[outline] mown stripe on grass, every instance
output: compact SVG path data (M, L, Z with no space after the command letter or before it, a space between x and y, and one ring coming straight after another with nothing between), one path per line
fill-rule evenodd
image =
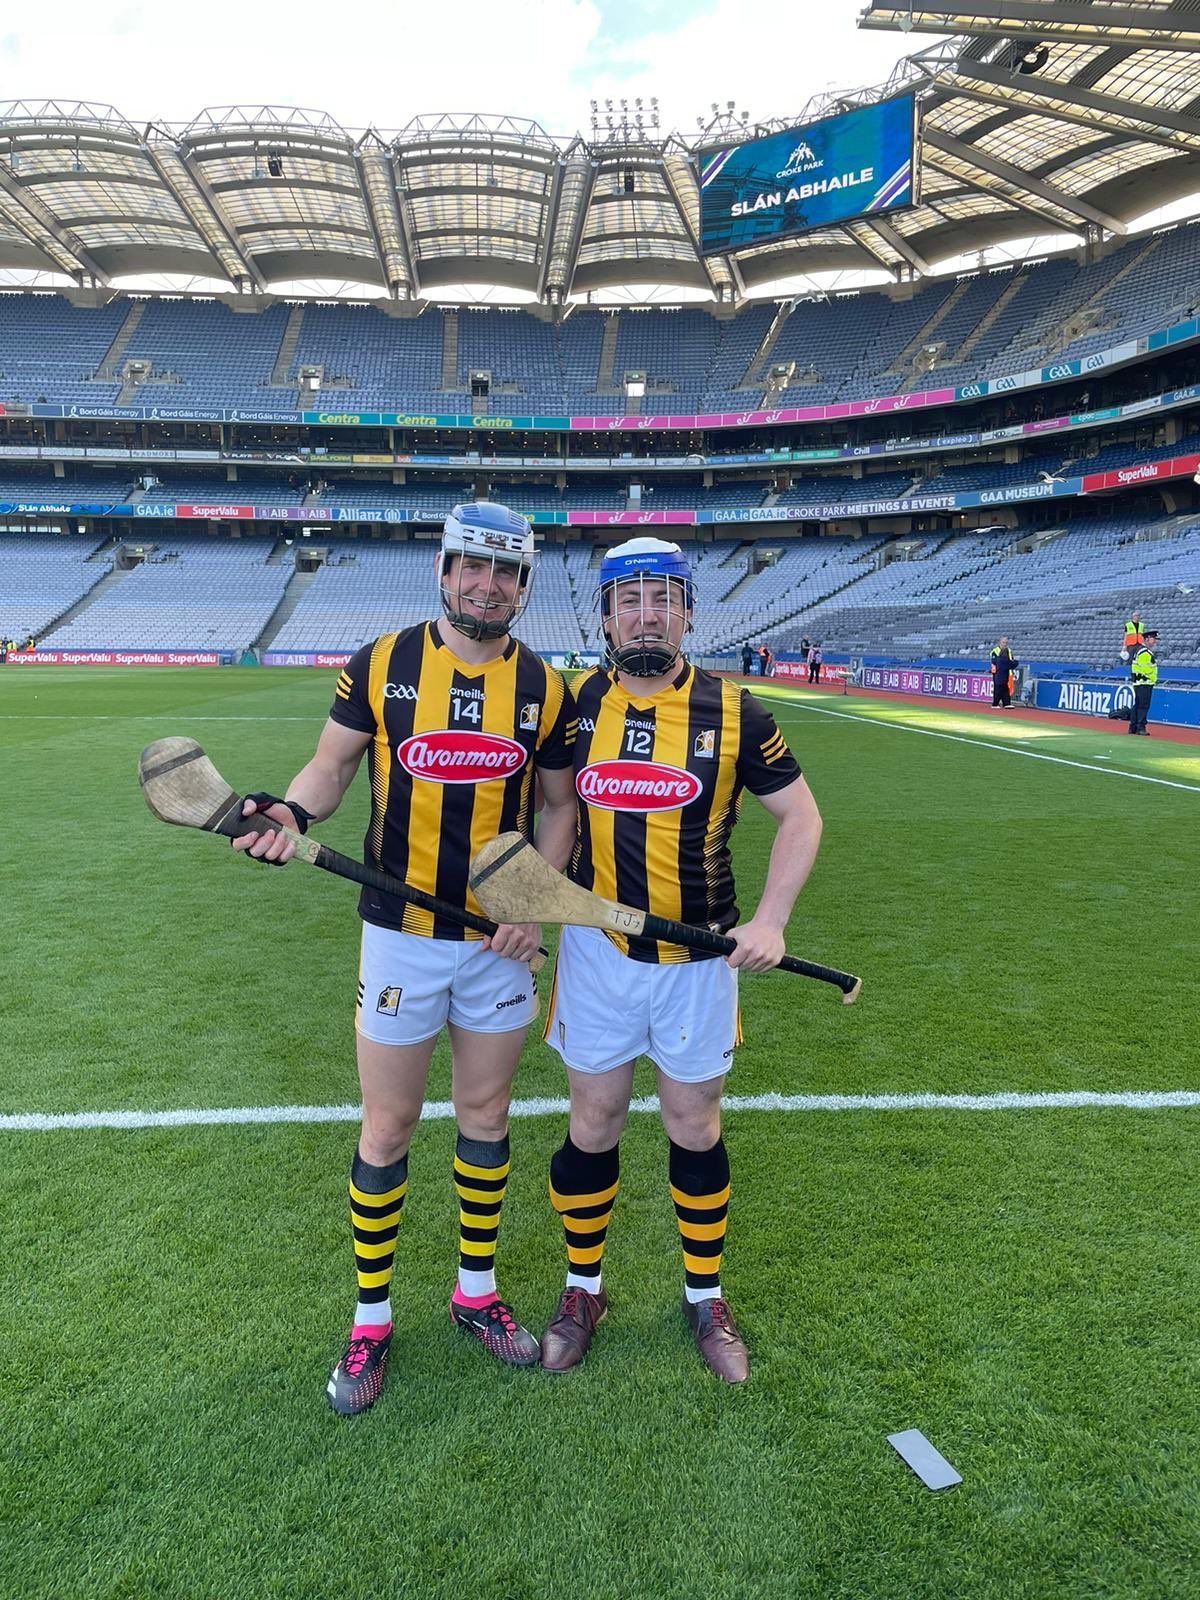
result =
M1027 758L1179 789L1200 794L1200 786L1140 773L1050 755L962 735L900 723L866 714L835 711L825 707L806 705L800 707L788 693L755 689L755 695L779 700L803 710L843 720L932 737Z
M1052 1092L1016 1091L980 1095L922 1093L842 1095L785 1095L729 1096L722 1103L726 1111L810 1112L943 1111L968 1112L1080 1109L1162 1110L1200 1108L1200 1092L1185 1090L1107 1092L1075 1091ZM30 1112L0 1115L0 1132L35 1132L102 1129L126 1130L244 1124L353 1122L361 1119L360 1105L338 1105L196 1108L155 1111L122 1110L61 1113ZM509 1109L513 1118L567 1114L570 1102L563 1098L534 1098L515 1101ZM452 1101L426 1102L421 1120L450 1120L455 1116ZM658 1097L635 1098L630 1111L643 1114L659 1112Z

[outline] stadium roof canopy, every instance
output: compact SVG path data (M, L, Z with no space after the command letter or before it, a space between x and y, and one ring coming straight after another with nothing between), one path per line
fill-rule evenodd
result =
M397 133L345 130L324 113L263 105L208 109L187 124L135 126L111 106L48 101L0 104L0 280L9 283L198 288L210 291L347 293L405 300L462 298L563 303L581 297L737 300L799 283L900 280L1015 240L1054 239L1059 247L1123 234L1134 220L1200 195L1200 0L983 0L870 0L860 26L938 35L934 43L900 61L886 85L816 98L785 117L751 126L728 106L689 139L644 128L642 116L596 117L591 137L556 138L520 117L471 114L415 117ZM906 91L916 91L920 108L920 197L916 207L724 256L700 257L696 149L793 126Z

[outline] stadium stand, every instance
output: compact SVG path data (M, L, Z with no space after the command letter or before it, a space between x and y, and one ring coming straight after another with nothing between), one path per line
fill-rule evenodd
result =
M799 611L773 640L778 648L794 647L803 633L823 640L827 648L916 659L927 656L984 653L1001 633L1009 634L1020 656L1113 667L1117 624L1135 602L1163 631L1163 659L1175 666L1200 662L1200 522L1184 517L1154 520L1103 519L1042 534L1032 550L1015 551L1022 530L1005 529L951 540L914 559L894 562L866 574L837 598Z
M0 294L0 396L9 401L111 404L118 398L150 405L297 409L301 368L316 369L322 379L308 406L341 411L393 409L436 414L471 410L468 381L472 369L492 374L486 408L494 413L601 414L625 412L624 373L644 371L649 385L642 411L685 413L759 405L772 367L789 365L792 374L772 403L797 405L962 383L1089 352L1147 332L1193 310L1200 295L1200 224L1132 238L1088 265L1065 258L931 282L917 290L826 295L792 304L752 304L720 318L704 309L577 310L558 323L519 309L425 310L419 315L392 315L369 305L278 304L247 311L200 299L115 300L98 310L76 309L60 296ZM120 363L145 362L150 375L134 388L103 368L106 354L136 311ZM294 348L284 360L291 308L297 312ZM444 362L454 350L448 383Z
M5 400L31 402L47 399L63 403L112 404L121 385L96 383L93 378L127 314L128 304L120 301L99 309L76 309L58 295L30 295L0 294L0 394Z
M1164 659L1175 666L1200 662L1200 517L1100 518L1047 530L995 528L972 534L881 538L727 539L689 545L702 600L690 649L704 655L735 649L746 640L793 649L802 635L822 639L827 650L897 657L979 655L1004 631L1024 656L1111 667L1116 624L1135 601L1164 631ZM0 636L36 635L50 649L241 649L260 642L285 651L346 649L429 616L435 603L432 540L340 540L319 526L287 540L171 536L151 544L146 561L127 572L113 569L119 539L0 535L5 582L0 595ZM517 632L535 649L554 652L595 647L594 589L599 545L581 540L544 547L531 602ZM299 552L315 552L316 571L299 570Z
M458 411L459 405L447 406L447 397L440 393L443 338L443 313L430 311L414 318L392 318L369 306L305 306L298 342L290 368L291 381L285 405L294 405L299 369L306 365L322 369L322 389L310 408L349 411L377 408L394 399L410 411Z
M255 313L239 313L220 303L150 299L124 352L125 362L138 358L151 364L152 377L139 388L138 404L178 407L186 403L203 408L281 406L289 409L295 402L295 387L269 388L272 367L283 336L289 308L279 303Z
M271 563L272 541L223 541L175 538L166 541L79 614L47 635L42 642L55 649L170 649L245 650L257 639L281 600L290 572L281 563Z
M44 630L98 584L112 569L111 559L99 559L98 553L108 541L90 537L0 534L0 569L4 575L0 587L0 637L22 641L30 635L40 638Z
M401 630L437 613L434 567L436 543L429 541L358 546L343 543L331 545L329 559L318 569L295 609L270 644L277 651L307 651L355 649L382 633ZM546 651L580 650L586 647L572 596L563 547L551 547L542 553L528 607L515 632L534 648Z
M490 497L528 512L541 511L710 510L728 508L773 508L781 521L812 518L817 508L866 501L903 501L915 497L1028 485L1200 452L1200 431L1187 431L1166 444L1064 444L1057 449L1032 452L1016 462L1003 461L996 450L975 452L969 460L943 465L937 457L884 471L855 469L849 462L805 470L786 490L776 490L770 479L750 474L722 477L706 487L699 473L657 474L632 462L624 472L602 474L571 473L562 489L547 480L514 476L510 469L487 468ZM405 484L369 476L325 475L316 459L303 466L274 469L240 465L238 479L228 479L224 468L190 470L152 462L154 485L142 489L131 468L67 468L63 477L53 477L47 464L9 465L0 474L0 500L105 503L115 506L193 504L229 506L405 508L431 519L478 492L477 481L409 469ZM641 499L631 498L630 487L639 484Z

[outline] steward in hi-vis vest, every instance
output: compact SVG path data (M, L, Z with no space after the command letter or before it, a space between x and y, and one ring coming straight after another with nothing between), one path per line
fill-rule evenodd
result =
M1121 653L1121 660L1126 662L1130 661L1137 648L1143 643L1142 625L1139 611L1134 609L1124 623L1123 645Z
M1158 669L1156 651L1158 636L1156 629L1145 629L1143 641L1136 651L1130 663L1134 702L1129 731L1132 734L1148 735L1148 714L1158 676Z
M993 707L1011 707L1016 668L1018 663L1009 648L1007 636L1002 636L990 653L990 670L993 683Z

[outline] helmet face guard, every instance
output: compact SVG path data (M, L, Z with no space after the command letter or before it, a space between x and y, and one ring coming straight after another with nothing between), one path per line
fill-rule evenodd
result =
M457 505L446 520L437 565L437 583L442 610L453 629L473 640L494 640L506 637L517 618L524 612L530 597L536 553L533 532L527 519L491 501ZM462 559L451 578L450 569L454 556L489 563L483 583L471 585L484 599L462 594ZM515 572L516 582L512 600L490 598L498 567ZM483 617L466 608L467 601L489 613Z
M635 677L658 678L670 673L682 656L682 639L690 629L695 590L688 561L677 546L653 539L634 539L610 552L602 561L596 601L599 617L599 631L604 667ZM615 633L618 585L638 584L638 613L643 617L649 609L662 617L661 632L645 633L626 643L617 643L608 635L611 627ZM646 605L646 584L665 584L665 600Z

